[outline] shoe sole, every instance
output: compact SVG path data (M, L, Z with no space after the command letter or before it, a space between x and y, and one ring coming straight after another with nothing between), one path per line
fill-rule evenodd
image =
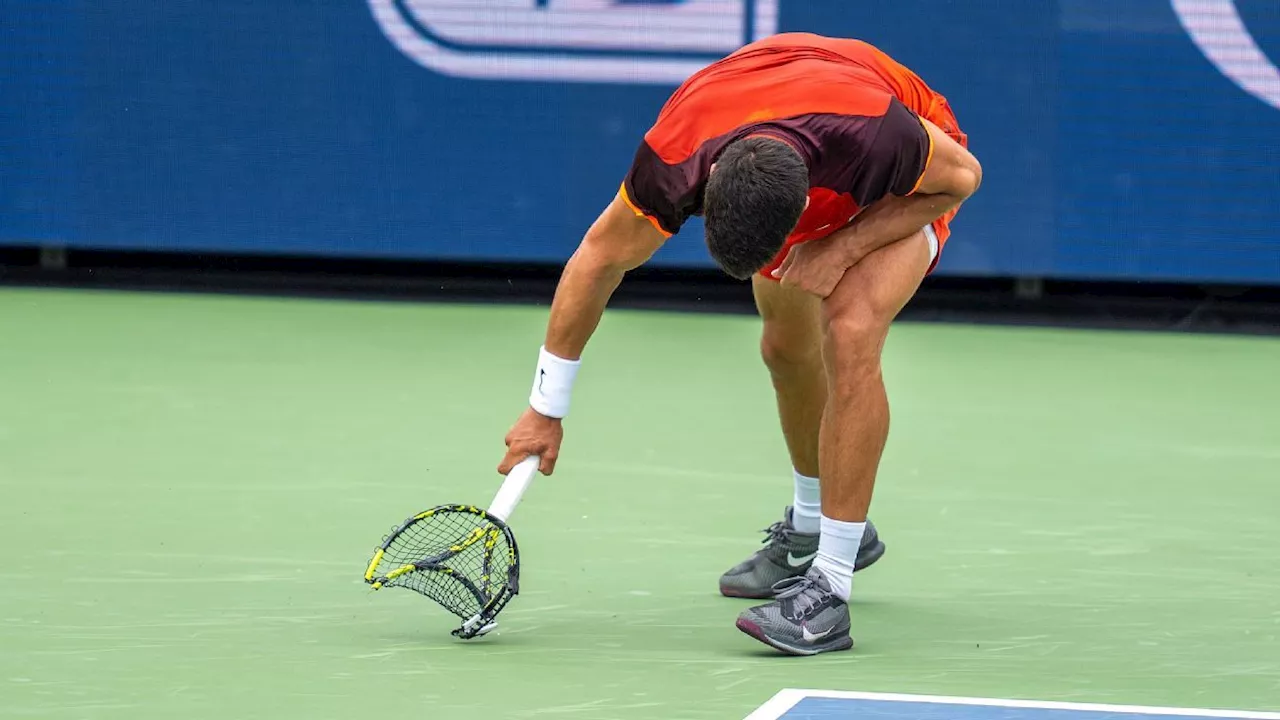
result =
M884 555L886 548L885 543L877 538L875 544L868 549L861 549L855 563L854 573L866 569L875 563Z
M811 656L827 652L850 650L854 645L852 637L846 635L824 644L805 647L800 647L784 644L769 638L763 630L755 623L745 618L739 618L736 623L736 627L747 635L783 653L794 656Z
M877 539L874 545L869 548L861 550L855 563L854 573L859 572L869 567L875 563L884 555L886 548L885 543ZM723 596L738 599L772 599L774 594L771 588L760 591L753 591L721 585L720 592Z

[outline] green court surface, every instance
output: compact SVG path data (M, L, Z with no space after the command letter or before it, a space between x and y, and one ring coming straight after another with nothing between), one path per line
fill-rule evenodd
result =
M403 517L440 502L487 502L497 487L503 434L524 404L545 316L544 309L10 290L0 299L0 717L65 718L576 718L741 718L785 687L1269 710L1280 709L1280 346L1274 339L904 324L890 338L886 362L895 422L872 513L890 549L884 560L856 581L855 652L797 659L778 657L732 627L742 603L716 595L717 575L752 551L790 498L790 477L752 317L610 312L585 359L559 471L536 481L512 520L524 554L524 589L490 637L466 644L449 636L455 619L404 590L370 593L360 577L376 542Z

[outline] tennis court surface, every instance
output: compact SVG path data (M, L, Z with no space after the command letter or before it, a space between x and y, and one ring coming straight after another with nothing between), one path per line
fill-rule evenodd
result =
M732 627L743 603L717 596L717 575L755 549L790 497L790 476L752 318L611 311L588 352L557 473L537 480L511 520L524 556L523 590L490 636L466 644L448 636L456 620L407 591L370 593L360 577L376 543L405 516L442 502L487 502L497 485L503 434L522 408L546 313L541 309L0 289L0 718L348 718L386 715L452 718L915 718L919 720L1106 720L1166 717L1158 706L1280 713L1280 381L1280 340L1259 338L903 324L890 337L886 363L895 423L872 510L889 554L855 582L854 651L809 658L779 657ZM1146 710L958 702L957 697L1143 706Z

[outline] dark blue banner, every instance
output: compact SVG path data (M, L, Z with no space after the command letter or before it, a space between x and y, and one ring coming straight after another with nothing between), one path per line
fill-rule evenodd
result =
M615 191L641 136L673 87L696 68L753 38L779 31L803 30L868 39L913 68L949 99L985 168L984 188L962 210L938 272L947 274L1191 280L1280 283L1280 9L1274 0L1081 0L853 3L842 0L379 0L180 3L146 0L76 3L67 0L0 0L0 242L101 248L308 254L331 256L561 262ZM707 265L698 223L692 223L659 254L663 264Z

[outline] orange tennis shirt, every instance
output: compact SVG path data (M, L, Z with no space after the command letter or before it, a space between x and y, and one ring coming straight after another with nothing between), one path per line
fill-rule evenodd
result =
M916 74L865 42L803 33L782 33L749 45L691 76L670 97L640 145L620 190L623 198L636 214L647 217L666 237L677 233L690 216L701 215L703 193L711 164L727 144L751 134L772 135L791 144L804 158L810 173L809 204L783 250L763 274L777 267L791 245L827 236L849 223L861 210L889 195L907 196L917 189L932 152L932 141L919 118L925 117L967 147L967 143L945 98L928 87ZM947 239L954 211L932 224L941 247Z

